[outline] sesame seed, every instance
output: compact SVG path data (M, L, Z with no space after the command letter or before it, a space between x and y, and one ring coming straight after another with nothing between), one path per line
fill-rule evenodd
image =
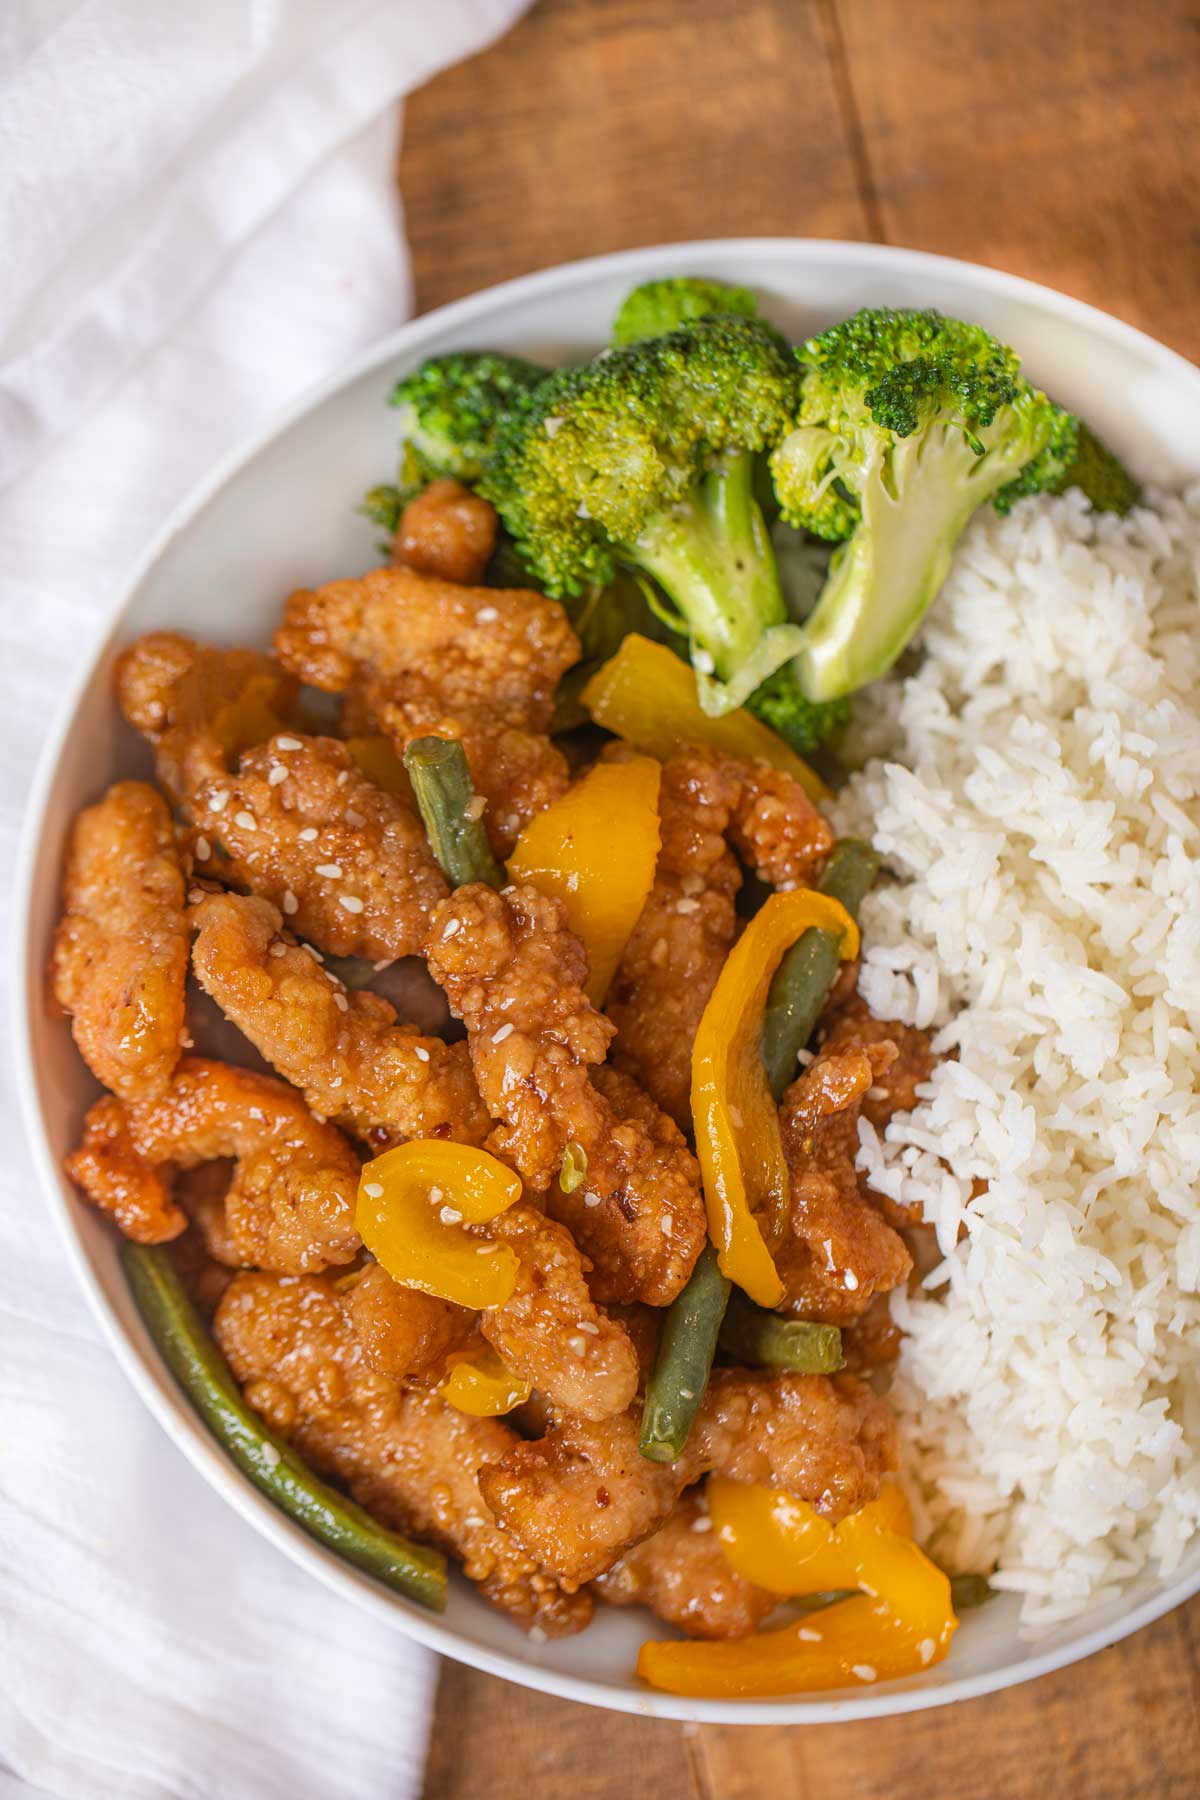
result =
M288 773L287 769L281 764L276 764L270 770L268 776L268 784L273 787L279 786L287 779Z
M282 736L275 739L275 748L282 752L293 751L302 748L300 740L294 737Z
M442 934L443 940L448 939L455 935L461 928L461 920L457 918L452 917L447 922Z
M671 1218L669 1214L664 1214L660 1221L660 1229L664 1236L671 1237L673 1230L673 1226Z
M439 1218L444 1224L455 1225L462 1221L463 1215L461 1211L449 1205L443 1205L439 1211Z
M508 1037L512 1035L514 1031L513 1023L509 1022L503 1025L499 1028L492 1035L491 1041L493 1045L498 1045L506 1041Z
M925 1638L918 1646L918 1653L923 1664L927 1665L932 1659L936 1650L936 1645L933 1638Z
M496 607L488 605L481 608L476 615L476 622L482 624L489 624L497 621L500 615Z
M579 1336L571 1336L568 1340L569 1345L574 1354L581 1357L585 1353L586 1347L586 1342L584 1338Z
M209 860L211 853L211 848L207 839L201 836L196 839L194 848L197 859L201 861Z
M302 947L319 963L323 963L324 959L323 954L315 947L310 944L306 944Z
M864 1663L852 1665L852 1672L861 1682L874 1682L877 1678L877 1671L874 1666Z
M484 1244L477 1247L476 1253L480 1255L491 1255L495 1246L488 1244Z
M699 902L695 898L683 897L676 904L676 912L685 916L699 911Z
M598 1336L600 1328L598 1324L588 1321L580 1320L578 1323L578 1330L588 1335Z
M346 824L355 830L366 823L365 816L356 810L348 808L344 815Z
M188 891L187 898L190 904L195 904L202 900L205 896L203 890L197 888L193 888Z
M418 1060L427 1064L430 1060L430 1052L424 1046L418 1045L414 1047L414 1052Z
M186 1029L181 1029L178 1035L179 1046L184 1049L189 1049L194 1047L194 1041L189 1034Z
M298 835L300 842L310 842L315 841L318 836L318 832L316 828L310 826L300 831Z
M344 786L350 777L350 771L346 770L341 770L336 779L336 785L340 787Z
M744 1117L740 1109L731 1105L728 1109L729 1119L734 1128L738 1130L742 1129L744 1125Z
M562 416L552 415L545 418L543 428L546 435L552 438L562 427L564 420Z
M373 963L373 972L378 973L382 972L390 967L395 959L385 957Z
M858 1289L859 1285L859 1279L854 1271L847 1269L843 1277L844 1285L847 1290L852 1292Z
M374 1181L364 1184L364 1193L371 1198L378 1198L383 1196L384 1189L382 1184Z
M257 823L253 815L245 810L240 810L235 816L235 824L247 831L257 830Z
M356 896L350 895L342 895L338 897L338 904L347 912L353 914L360 914L363 910L364 904L362 900Z
M341 865L334 863L325 863L316 867L316 874L329 879L339 879L343 873Z
M691 1526L691 1530L696 1533L702 1533L707 1532L713 1529L711 1518L705 1514L694 1519ZM692 1398L690 1394L684 1397Z
M601 1203L601 1195L592 1191L586 1191L583 1196L583 1201L586 1207L591 1208L598 1207Z
M481 795L475 795L464 808L463 815L464 819L473 822L477 821L483 817L487 805L486 798Z
M275 942L270 946L269 953L270 957L275 958L281 957L286 954L287 946L282 942Z
M231 794L226 790L220 790L211 795L208 802L209 810L216 813L222 812L228 803Z
M284 913L290 916L295 914L298 910L299 903L296 896L289 887L284 893L282 900L282 906Z
M688 1400L695 1398L694 1390L681 1388L680 1393L681 1397Z
M279 1450L269 1442L263 1442L261 1449L261 1458L266 1467L273 1471L278 1467L282 1459Z
M811 1642L821 1642L823 1634L819 1631L807 1627L803 1627L798 1630L797 1635L802 1641Z
M333 996L335 1006L342 1012L348 1012L348 1000L345 994L341 992L335 992Z
M684 894L690 896L696 896L704 892L705 884L703 877L693 872L682 876L680 883L681 889Z

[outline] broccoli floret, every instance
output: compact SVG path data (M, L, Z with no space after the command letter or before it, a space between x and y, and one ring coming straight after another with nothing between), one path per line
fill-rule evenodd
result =
M450 476L470 486L478 479L495 434L498 419L544 379L548 371L521 358L489 352L455 352L428 360L394 386L388 402L400 410L404 452L426 481L437 476Z
M1075 452L1077 422L1021 377L1017 355L980 327L942 317L933 311L865 311L806 343L798 353L806 365L797 427L775 450L771 468L785 521L840 542L816 608L804 627L804 646L796 665L805 693L815 701L837 700L885 672L909 641L945 579L956 542L976 508L990 499L1005 507L1022 494L1055 488Z
M1086 424L1080 422L1075 456L1061 477L1049 490L1056 493L1074 487L1082 491L1093 509L1124 515L1141 500L1141 487L1111 451L1098 439Z
M748 708L802 756L834 737L846 723L849 715L849 701L844 699L822 702L811 701L804 694L793 664L786 664L765 680L751 696Z
M757 299L750 290L703 277L682 276L652 280L639 285L628 295L618 311L613 326L613 341L618 347L661 335L703 317L722 314L755 317L758 311Z
M660 615L688 638L703 702L715 714L740 704L800 646L801 630L788 621L774 555L754 489L755 460L789 430L799 404L800 368L781 337L761 321L729 316L706 318L659 337L603 353L590 363L553 375L502 419L479 489L496 506L520 553L549 593L567 597L610 583L619 565L639 570L661 590Z

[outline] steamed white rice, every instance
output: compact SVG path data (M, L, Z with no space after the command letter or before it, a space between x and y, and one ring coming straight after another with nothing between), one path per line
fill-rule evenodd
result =
M923 1204L942 1258L919 1290L893 1302L907 1336L893 1388L913 1487L933 1549L954 1568L1000 1567L997 1584L1022 1595L1022 1625L1044 1628L1106 1598L1143 1568L1171 1572L1200 1517L1200 489L1120 520L1091 514L1077 495L1025 502L1006 520L985 509L972 525L923 634L919 667L869 689L855 723L860 753L871 757L838 800L837 828L872 837L893 877L865 905L863 990L874 1013L936 1028L942 1062L918 1111L893 1121L883 1142L864 1124L860 1165L881 1190Z

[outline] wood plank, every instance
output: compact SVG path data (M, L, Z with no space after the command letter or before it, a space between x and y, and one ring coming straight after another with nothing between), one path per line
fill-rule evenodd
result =
M1046 7L1041 0L954 4L952 0L827 0L835 16L880 232L888 241L974 260L1049 283L1147 330L1200 361L1200 209L1197 205L1197 141L1200 134L1200 10L1193 0L1158 0L1142 9L1114 0Z
M793 1800L825 1800L835 1771L838 1791L859 1800L1041 1800L1190 1800L1200 1789L1196 1760L1200 1744L1200 1674L1194 1649L1200 1629L1200 1601L1194 1601L1130 1640L1053 1676L987 1698L929 1712L859 1724L786 1730L704 1727L697 1738L706 1794L725 1800L759 1800L765 1794L788 1795Z
M422 311L507 277L571 259L659 241L727 235L775 234L863 237L868 231L817 6L809 0L740 0L735 22L725 0L553 0L535 7L506 38L479 57L443 74L408 102L399 173Z

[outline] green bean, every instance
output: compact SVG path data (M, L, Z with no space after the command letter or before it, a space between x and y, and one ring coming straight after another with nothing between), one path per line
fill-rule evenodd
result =
M834 1326L785 1317L756 1305L736 1289L730 1297L718 1341L718 1348L730 1361L756 1366L775 1367L799 1373L834 1373L844 1365L840 1330Z
M763 1035L763 1056L772 1093L777 1101L795 1076L799 1052L803 1050L812 1034L839 965L841 941L838 936L814 927L807 930L783 956L769 989ZM845 839L835 845L818 886L820 891L839 901L854 918L879 869L879 858L869 846L855 839Z
M405 748L403 759L433 854L448 882L455 888L475 881L501 888L507 879L504 869L492 852L482 819L475 816L472 804L476 797L464 749L458 740L432 736L413 740Z
M706 1385L731 1284L720 1272L715 1248L709 1243L702 1251L684 1289L668 1307L662 1319L653 1369L647 1385L639 1443L640 1454L654 1462L673 1463L683 1451Z
M965 1573L949 1577L952 1603L955 1613L983 1605L997 1593L985 1575L978 1573Z
M414 1544L378 1525L364 1510L317 1479L283 1439L272 1433L244 1402L220 1351L197 1315L164 1248L125 1243L121 1252L123 1267L136 1304L161 1355L200 1416L237 1467L263 1493L313 1537L368 1574L407 1597L435 1610L444 1609L447 1585L445 1558L438 1552Z

